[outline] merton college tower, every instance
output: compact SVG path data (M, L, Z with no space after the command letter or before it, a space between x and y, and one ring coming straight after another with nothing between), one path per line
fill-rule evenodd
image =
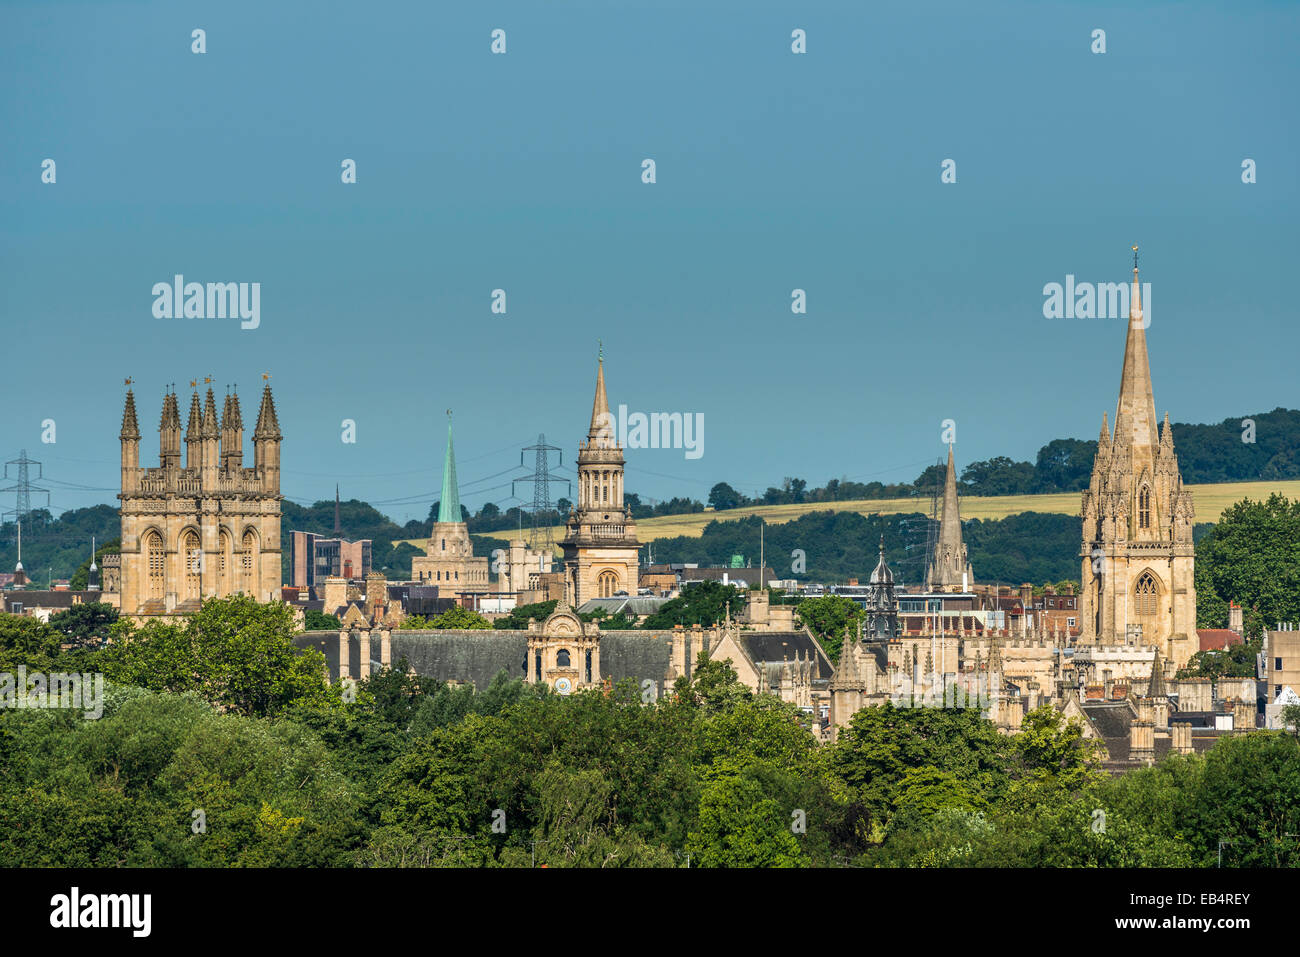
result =
M1082 493L1082 546L1081 645L1152 646L1180 668L1197 649L1193 530L1194 513L1191 493L1183 489L1168 414L1158 428L1153 397L1137 266L1135 256L1128 328L1113 435L1104 417L1089 488Z
M188 423L183 433L176 392L165 393L159 430L159 466L140 467L140 433L133 394L127 390L121 433L121 614L129 616L173 615L197 611L202 599L243 593L263 602L279 599L281 576L280 531L280 448L282 437L269 384L264 388L253 436L253 467L244 466L242 414L237 394L227 395L220 419L211 387L202 403L196 388L191 398ZM182 466L181 439L187 448Z

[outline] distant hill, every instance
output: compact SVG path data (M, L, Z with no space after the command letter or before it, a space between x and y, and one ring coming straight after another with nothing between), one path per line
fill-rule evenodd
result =
M770 527L793 521L805 515L823 512L896 515L928 511L930 499L913 497L905 499L894 498L749 507L676 516L657 517L638 521L638 534L643 542L679 537L700 537L711 522L729 522L760 516ZM961 496L962 519L998 519L1029 512L1074 516L1074 526L1077 533L1081 501L1080 492L1032 495L1014 495L983 497ZM1279 480L1267 482L1237 482L1187 486L1192 493L1197 523L1214 523L1225 508L1245 498L1262 501L1275 491L1291 498L1300 498L1300 480ZM481 537L505 540L513 536L510 532L484 532ZM563 536L563 527L555 527L551 532L557 540Z

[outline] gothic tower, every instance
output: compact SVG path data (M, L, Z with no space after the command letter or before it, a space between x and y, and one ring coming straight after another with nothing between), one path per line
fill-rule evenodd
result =
M927 567L925 585L926 591L958 593L968 589L973 577L962 536L953 449L950 443L949 448L939 535Z
M1113 435L1104 417L1089 488L1082 493L1082 547L1081 644L1153 646L1180 669L1197 649L1192 497L1182 486L1168 415L1158 433L1135 254L1127 337Z
M419 582L440 586L440 597L455 597L458 590L471 588L484 589L488 584L488 559L473 557L472 544L460 504L453 446L451 413L448 409L448 429L442 480L442 488L437 519L433 524L425 556L415 556L412 561L412 575Z
M243 593L262 601L278 600L281 581L279 461L280 434L269 384L264 392L255 439L255 466L244 468L242 452L242 427L237 396L227 396L224 419L219 423L211 388L202 404L196 387L185 432L185 464L181 466L181 421L175 391L165 393L159 429L159 467L140 467L140 435L133 393L128 388L120 433L121 449L121 612L132 617L185 614L196 610L203 599Z
M619 592L635 596L639 583L639 546L635 522L623 499L624 458L622 449L618 446L606 392L602 356L598 361L598 373L588 438L580 445L578 459L578 503L568 517L566 535L562 543L566 574L566 590L570 592L575 608L591 598L612 596Z

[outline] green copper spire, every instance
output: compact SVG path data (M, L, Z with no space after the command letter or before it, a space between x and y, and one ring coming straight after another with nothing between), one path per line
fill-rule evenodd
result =
M459 499L452 438L451 410L447 410L448 420L448 432L441 497L438 520L439 523L458 523L463 521Z

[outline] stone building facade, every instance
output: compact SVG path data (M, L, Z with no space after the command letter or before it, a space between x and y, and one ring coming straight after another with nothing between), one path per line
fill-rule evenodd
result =
M197 389L192 396L185 436L185 464L181 463L182 425L175 391L165 393L160 428L160 466L140 467L140 433L132 390L127 391L121 431L121 541L120 568L121 612L129 616L172 615L196 611L201 599L243 593L265 602L279 598L281 581L280 506L280 450L282 439L269 382L264 388L253 437L253 466L244 467L242 419L238 394L227 394L219 421L211 387L201 404Z

